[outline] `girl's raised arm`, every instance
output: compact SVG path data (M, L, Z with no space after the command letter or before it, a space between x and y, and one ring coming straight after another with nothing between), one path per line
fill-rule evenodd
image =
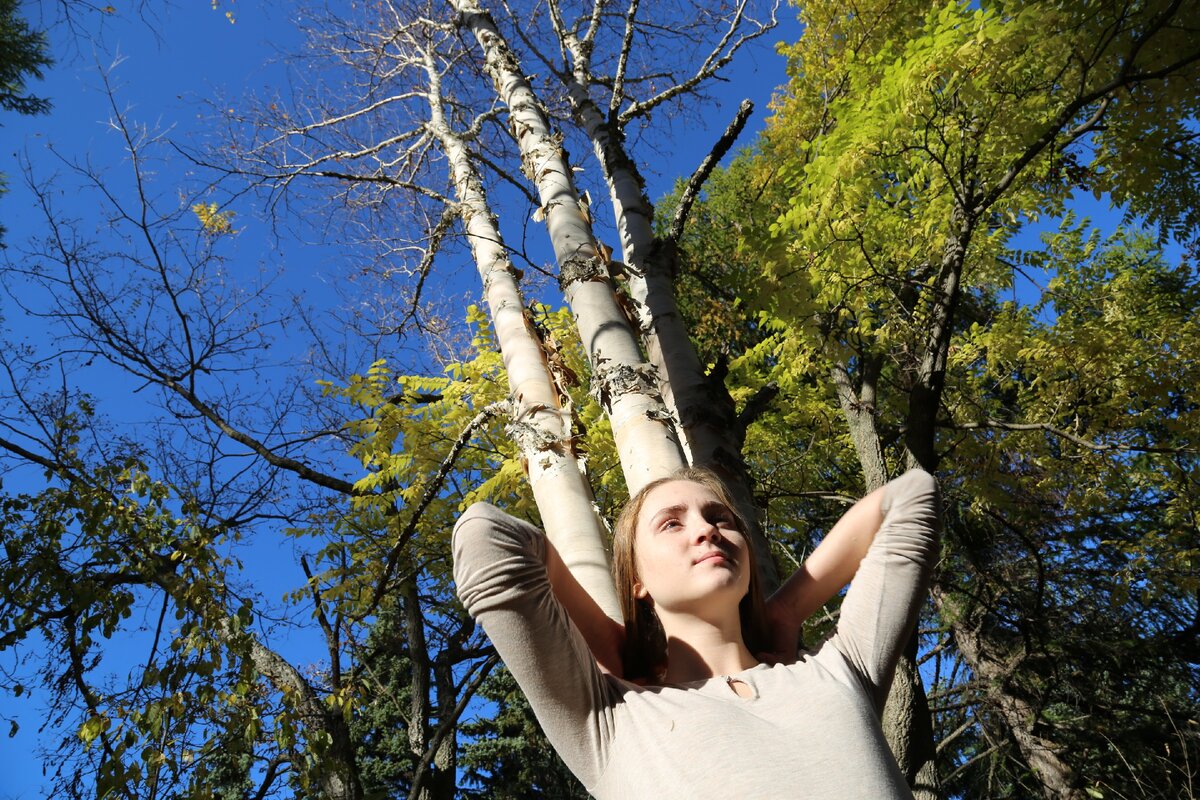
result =
M481 624L528 699L551 744L574 773L589 787L598 779L607 760L613 728L611 691L588 645L551 584L549 575L555 556L544 533L490 505L478 502L464 513L455 527L453 541L455 583L464 608ZM578 603L587 595L576 583L577 597L571 588L564 589Z
M796 656L802 624L843 588L854 576L883 521L882 504L886 487L880 487L858 501L843 515L805 561L767 601L767 612L772 631L772 657L786 661Z
M922 470L913 470L865 496L847 511L806 561L768 601L768 615L772 622L774 639L772 656L795 657L801 624L853 578L839 621L837 644L868 681L885 692L887 682L919 608L936 553L940 521L936 479Z

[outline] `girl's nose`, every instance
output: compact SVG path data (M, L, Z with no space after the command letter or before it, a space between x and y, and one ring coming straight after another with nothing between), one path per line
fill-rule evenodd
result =
M697 532L697 543L708 541L719 542L723 538L718 525L707 520L703 520Z

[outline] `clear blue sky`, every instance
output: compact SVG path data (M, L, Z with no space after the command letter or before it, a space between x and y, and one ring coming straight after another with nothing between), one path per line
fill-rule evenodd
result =
M207 2L184 2L166 6L150 1L144 19L129 15L119 3L119 14L106 16L100 27L82 6L76 9L83 30L100 32L95 42L75 36L62 24L49 30L55 63L44 80L30 86L31 91L53 100L50 114L27 119L6 114L0 122L4 146L0 170L9 176L10 191L0 199L10 257L17 257L23 239L41 225L30 194L22 184L20 162L27 161L40 179L63 169L57 157L88 160L121 175L122 144L106 124L112 114L99 71L110 70L120 106L129 118L182 141L205 130L203 99L223 94L232 98L279 83L283 71L270 60L299 43L284 11L270 4L221 2L216 10ZM789 18L777 33L742 55L727 74L730 82L718 85L720 105L708 117L706 129L680 125L659 171L647 175L652 199L668 191L676 177L690 173L722 130L743 97L754 99L757 110L741 142L748 143L764 121L772 89L784 80L784 62L773 53L773 42L797 37L799 29ZM0 764L0 799L43 797L47 791L37 746L54 746L54 730L38 735L45 700L36 690L19 699L0 695ZM231 268L256 270L263 264L286 264L290 279L320 287L321 274L338 255L334 250L272 244L265 222L250 208L238 208L239 235ZM249 554L260 563L261 591L275 597L303 580L265 565L294 562L288 542L259 542ZM127 396L121 378L98 366L85 378L94 393ZM3 325L18 334L39 335L38 329L7 304L3 309ZM57 3L26 4L24 12L33 23L51 22ZM86 219L90 211L85 197L58 196L63 212ZM135 424L146 411L125 400L105 410ZM161 186L170 186L175 170L181 179L185 161L158 165ZM275 642L282 649L304 660L304 642ZM21 730L13 738L6 737L9 720L18 721ZM3 654L1 668L12 668L12 654ZM121 663L120 652L110 659L114 667ZM225 16L226 9L235 13L233 25ZM5 488L16 489L11 475Z

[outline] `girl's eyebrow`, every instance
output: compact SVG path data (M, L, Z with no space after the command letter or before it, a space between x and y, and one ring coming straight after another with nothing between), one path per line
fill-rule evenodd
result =
M654 524L664 517L678 514L687 510L687 505L682 503L659 509L650 519L650 524Z
M656 525L662 518L675 515L686 511L688 507L686 503L681 503L659 509L650 519L650 525ZM732 515L731 509L724 503L718 500L709 500L702 503L700 509L702 513L710 513L716 511Z

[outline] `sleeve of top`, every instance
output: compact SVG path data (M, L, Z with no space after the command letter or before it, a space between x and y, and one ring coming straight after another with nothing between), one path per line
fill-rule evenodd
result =
M841 609L837 630L832 642L865 684L872 696L877 710L881 710L888 693L897 662L909 638L927 591L930 572L937 556L940 525L940 502L936 480L923 470L912 470L887 484L882 505L884 519L850 586Z
M528 699L552 746L585 786L593 786L603 771L612 729L612 719L606 681L582 637L552 591L545 563L546 539L538 529L486 503L473 504L456 523L453 539L454 573L458 594L467 611L480 623Z

